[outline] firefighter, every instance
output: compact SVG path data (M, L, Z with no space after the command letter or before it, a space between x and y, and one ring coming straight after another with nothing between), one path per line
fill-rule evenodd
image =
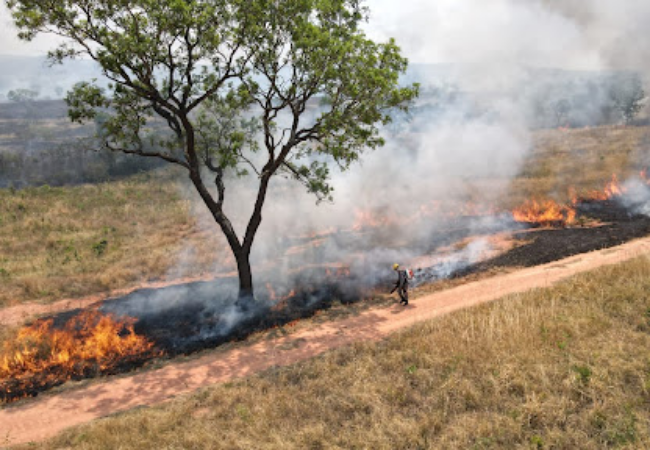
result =
M393 269L398 273L398 278L393 289L391 290L391 294L397 290L401 299L400 303L407 307L408 303L408 276L406 270L400 270L400 265L396 263L393 265Z

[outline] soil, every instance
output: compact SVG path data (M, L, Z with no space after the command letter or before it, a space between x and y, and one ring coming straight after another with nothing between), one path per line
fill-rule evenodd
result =
M8 406L0 411L0 433L6 446L46 439L69 427L132 408L160 403L179 395L186 394L208 385L246 376L269 368L291 364L357 341L379 340L396 331L452 311L501 298L505 295L547 286L573 275L604 265L615 264L646 253L650 250L650 238L643 238L613 248L584 254L463 285L415 299L407 308L397 305L365 310L354 316L300 328L287 335L270 334L264 339L223 347L188 361L171 363L162 368L119 378L111 378L82 387L44 395L25 403ZM580 247L574 230L566 230L565 246L553 245L561 253L568 242L575 244L569 252L577 252ZM594 236L607 236L616 240L617 228L609 228L605 225L594 229ZM541 230L536 241L548 244L550 230ZM637 224L635 230L643 226ZM546 257L540 252L541 259Z

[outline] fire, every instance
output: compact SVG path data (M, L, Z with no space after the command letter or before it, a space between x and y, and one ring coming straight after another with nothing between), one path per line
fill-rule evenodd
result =
M552 200L537 201L535 200L530 200L525 202L522 206L515 208L512 212L515 222L534 223L544 226L550 226L554 224L571 225L575 220L576 212L574 208L559 204Z
M156 355L153 343L134 332L133 325L135 318L117 319L109 315L103 315L95 310L81 313L71 319L60 329L53 328L53 319L40 321L21 329L15 339L5 343L0 355L0 399L11 401L46 388L60 384L70 379L80 378L92 374L108 373L113 369L126 364L142 361Z
M646 185L650 185L650 180L648 177L648 172L647 174L648 169L643 169L640 173L639 175L641 179Z
M270 283L266 283L266 288L268 292L270 300L272 301L276 301L277 297L275 291Z
M622 196L626 191L626 189L620 185L617 175L613 174L611 180L607 183L602 191L593 191L588 194L587 198L591 200L605 201L613 198ZM642 172L642 177L644 175Z
M270 310L276 311L280 311L288 306L288 300L296 295L296 291L293 289L286 295L279 298L278 297L275 291L270 283L267 283L266 286L270 300L275 303Z
M360 231L364 229L373 228L390 225L393 223L393 220L376 212L368 210L362 210L358 209L354 211L355 217L352 227L353 231Z

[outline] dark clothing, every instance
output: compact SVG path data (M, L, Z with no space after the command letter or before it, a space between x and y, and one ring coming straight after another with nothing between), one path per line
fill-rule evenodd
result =
M395 286L399 294L401 299L400 303L403 303L404 305L408 305L408 276L405 270L398 270L398 279Z

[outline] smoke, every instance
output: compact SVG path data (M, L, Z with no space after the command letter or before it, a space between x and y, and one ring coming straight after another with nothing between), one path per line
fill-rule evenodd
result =
M359 276L379 280L387 274L381 265L412 260L449 243L449 236L462 237L457 223L447 220L462 204L492 205L497 203L525 162L531 148L531 128L557 125L554 103L566 98L571 108L567 120L576 125L594 125L620 119L607 117L610 85L614 82L617 70L644 70L643 60L626 50L624 60L616 49L626 40L647 41L638 19L650 11L644 2L633 2L634 17L626 12L613 13L609 2L571 2L499 0L488 2L445 0L437 2L416 1L405 5L379 0L367 3L373 12L366 31L377 40L393 36L414 65L403 81L420 81L424 90L410 117L396 117L395 124L383 131L388 145L365 156L346 173L333 172L334 202L319 205L293 180L275 179L272 184L251 259L258 268L271 261L279 284L287 284L300 268L323 264L344 264ZM238 180L228 192L227 211L234 219L235 227L242 234L252 208L254 179ZM317 244L297 237L330 232ZM501 228L513 225L505 219L500 222ZM477 232L464 222L466 233Z
M516 67L528 66L577 70L643 70L648 68L650 52L647 24L650 17L650 4L643 0L628 0L623 3L606 0L493 0L486 2L467 0L442 0L434 2L416 0L406 3L397 3L386 0L373 0L366 3L373 10L368 30L379 38L394 37L413 61L421 63L460 63L478 65L488 71L477 71L472 78L470 73L462 74L481 83L483 79L491 86L500 79L512 80L512 75L517 75Z
M338 263L350 266L357 275L377 280L388 275L382 265L412 260L447 244L459 224L446 219L467 202L487 206L497 203L521 169L531 149L531 127L557 125L552 103L566 97L571 107L568 121L581 126L620 120L608 116L609 89L619 70L644 72L645 31L639 19L650 13L650 4L631 1L633 14L619 11L609 2L573 2L498 0L487 2L444 0L437 2L416 1L403 4L379 0L366 3L373 10L367 30L372 37L383 40L392 35L415 65L405 77L404 82L418 81L424 88L411 117L396 117L396 123L384 131L387 146L367 155L346 173L333 173L334 203L319 204L292 180L275 179L272 184L261 228L252 252L255 265L274 260L278 279L285 281L301 266ZM239 205L252 205L253 192L247 192L247 179L233 189L238 195L226 205L242 231L250 211ZM335 230L315 247L298 248L292 237ZM625 48L625 59L620 51L627 40L638 42L637 54ZM466 233L478 231L464 222ZM360 223L364 233L351 233ZM499 227L513 226L505 218Z
M650 217L650 186L642 180L638 178L629 178L623 185L624 193L618 199L621 204L632 214L643 215Z
M483 238L471 242L464 248L446 255L433 256L424 269L416 271L416 285L424 283L448 278L457 272L481 260L485 259L485 255L489 254L492 250L492 247L487 239Z

